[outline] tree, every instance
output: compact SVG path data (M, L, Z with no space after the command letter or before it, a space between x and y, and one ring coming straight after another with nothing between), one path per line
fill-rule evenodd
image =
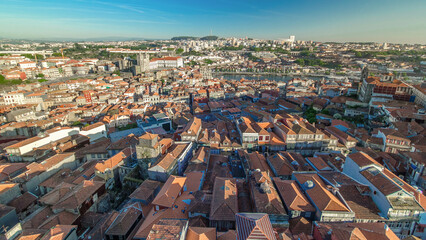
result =
M56 52L52 54L52 56L57 57L61 57L62 55L63 54L59 53Z
M185 50L181 48L177 48L179 49L176 49L176 54L178 54L178 55L183 53L184 51Z
M115 74L119 76L120 76L120 70L116 70L112 73Z
M213 41L218 39L218 36L206 36L199 39L202 40L209 40L209 41L213 40Z
M212 60L208 59L204 59L204 62L207 64L211 64L214 62Z
M80 121L76 121L72 123L72 126L78 126L83 125Z
M302 51L300 53L301 56L306 56L304 57L310 56L311 52L306 50Z
M74 43L74 48L78 50L84 49L83 48L80 44L76 43Z
M38 76L36 77L43 78L44 76L44 74L40 73L36 75Z
M304 59L298 59L294 61L296 62L294 63L296 63L301 66L304 66L305 64L305 63Z
M358 51L353 52L355 53L355 57L358 58L362 58L362 54Z
M317 112L311 105L305 112L306 120L307 118L308 122L312 123L316 122L316 116Z
M31 54L20 54L23 56L29 59L35 59L35 55ZM43 59L44 59L43 55L37 54L36 55L38 60Z

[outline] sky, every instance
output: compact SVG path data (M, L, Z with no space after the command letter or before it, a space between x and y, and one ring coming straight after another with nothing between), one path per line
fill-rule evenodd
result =
M212 34L222 37L250 37L258 39L284 39L291 35L295 35L297 40L334 41L409 43L426 43L426 0L275 0L114 0L0 0L0 38L29 39L79 39L117 37L160 39L168 39L174 36L204 36Z

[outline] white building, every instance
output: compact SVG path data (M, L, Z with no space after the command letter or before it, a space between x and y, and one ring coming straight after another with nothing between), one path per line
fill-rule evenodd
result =
M105 124L101 122L97 122L97 123L90 125L81 129L80 134L86 136L90 138L90 142L93 142L101 138L107 138L106 124L105 126Z
M26 103L24 93L20 91L13 91L15 92L10 92L3 95L4 101L5 101L5 105L9 105L11 104L15 105L24 104Z
M34 149L45 145L58 140L75 134L79 134L79 128L71 128L67 127L61 128L62 127L57 127L52 129L48 130L44 133L39 135L19 142L15 144L9 146L5 148L8 155L9 161L14 162L21 161L23 160L22 155L26 154Z
M176 68L183 67L183 59L180 57L166 57L162 58L155 58L151 60L149 64L149 67L152 71L153 69L168 68Z
M425 210L420 203L425 201L425 196L417 191L411 186L385 168L379 163L363 152L357 152L347 156L344 165L343 172L357 181L370 187L371 189L371 197L381 212L382 217L388 219L387 225L402 239L413 233L415 229L416 224L419 220L420 216Z
M20 62L19 65L21 68L21 69L36 68L36 64L37 66L36 62L30 61L23 61L25 62Z

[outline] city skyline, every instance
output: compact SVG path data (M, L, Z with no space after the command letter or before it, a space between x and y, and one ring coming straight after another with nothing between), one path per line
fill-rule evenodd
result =
M183 35L196 36L217 35L221 37L250 37L260 39L283 39L295 34L298 40L332 41L341 42L382 42L405 43L426 43L426 17L423 13L426 3L418 0L408 1L385 0L351 2L347 1L325 1L321 2L305 1L292 2L286 1L270 1L266 4L258 1L222 1L208 2L190 1L178 2L172 1L150 2L143 3L136 1L87 1L77 0L62 2L48 0L42 1L13 0L3 2L1 21L4 25L0 30L0 36L5 38L24 39L81 39L119 37L126 38L167 39Z

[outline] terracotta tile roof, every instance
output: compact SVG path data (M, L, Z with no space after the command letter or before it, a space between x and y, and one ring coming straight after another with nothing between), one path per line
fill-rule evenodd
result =
M23 211L29 207L29 206L37 201L38 197L33 194L29 192L25 192L25 193L9 202L8 205L13 207L15 208L17 213L19 213Z
M0 194L2 194L8 191L18 185L17 183L0 183Z
M201 213L206 215L207 216L209 215L211 206L212 196L213 195L206 191L197 191L193 193L194 198L191 202L188 208L188 211L194 213Z
M37 136L35 137L34 137L24 140L12 145L6 147L5 149L12 149L21 147L35 142L43 138Z
M51 208L54 209L75 209L82 205L89 197L93 196L93 194L106 185L102 182L90 181L84 181L83 183L78 185L71 190L70 192Z
M307 188L305 191L309 196L313 202L320 211L335 211L350 212L350 211L341 200L330 191L325 184L321 178L316 174L296 174L294 175L299 183ZM314 185L311 188L310 184Z
M4 181L9 180L9 176L10 176L19 172L27 169L25 167L29 164L27 163L7 163L3 164L0 164L0 181Z
M370 182L381 192L386 196L393 194L402 190L401 187L394 182L386 176L378 169L374 167L370 167L360 172L366 179Z
M268 214L262 213L236 213L236 217L237 239L256 239L273 240L277 240L271 223L269 219Z
M72 152L68 152L70 153L65 153L57 154L45 160L40 163L46 170L49 170L51 168L56 166L64 160L69 157L73 156L75 154Z
M101 122L96 122L98 123L95 123L86 127L84 127L83 126L82 131L88 131L94 129L98 127L105 126L105 124Z
M314 170L309 164L303 156L299 153L282 151L280 153L288 162L292 164L296 171L314 171Z
M181 212L180 211L182 210L177 210L170 208L164 209L157 211L155 211L153 207L145 216L145 219L142 224L137 231L134 237L137 238L147 238L154 224L158 223L161 219L166 218L170 218L183 219L188 217Z
M147 178L129 197L133 199L148 201L146 200L148 200L155 195L155 192L163 186L163 183L156 181L148 179Z
M161 167L166 170L168 170L174 166L175 161L181 154L186 148L189 144L175 144L171 146L168 153L160 158L155 165L157 165Z
M66 240L70 232L75 231L76 231L77 227L78 226L72 225L57 225L53 227L48 231L48 233L40 240Z
M129 134L129 135L117 141L110 144L107 149L110 150L122 150L129 147L129 146L133 146L139 143L139 139L133 134Z
M79 216L79 215L71 213L67 211L62 211L58 213L51 216L42 223L41 224L39 227L41 229L46 229L46 230L50 229L56 225L59 224L65 225L69 225L74 224L77 220Z
M307 158L314 166L315 167L320 171L331 167L321 158L319 157L309 157Z
M140 204L138 203L131 203L127 205L123 207L123 208L116 217L113 222L108 228L106 231L107 236L108 235L121 236L126 236L126 235L130 230L133 225L138 222L143 213L142 214L142 209Z
M41 187L55 188L57 185L58 187L58 183L62 183L66 178L70 176L72 170L68 168L67 168L59 170L56 174L55 174L38 185Z
M91 212L87 212L82 216L81 221L82 227L90 227L91 229L87 234L84 239L86 240L93 239L104 239L105 235L105 231L113 222L118 214L118 212L114 210L107 213L103 214L101 218L100 219L98 218L94 219L93 223L87 224L87 214L91 214Z
M213 191L213 196L210 213L210 220L224 220L235 221L235 215L238 211L237 188L235 179L218 177L215 180Z
M152 204L170 208L174 205L174 203L178 197L184 186L187 178L185 177L173 176L173 175L169 177L164 185L153 201Z
M381 167L382 167L380 163L379 163L371 157L365 153L363 152L358 152L350 154L347 157L353 160L360 168L371 165L375 165Z
M187 231L186 240L216 240L216 228L198 227L191 227L193 226L189 227Z
M393 173L389 171L389 170L385 168L383 171L384 175L385 175L391 179L404 189L406 191L414 195L415 198L418 203L424 209L426 209L426 196L421 193L413 188L413 187L397 176Z
M103 154L107 154L108 152L107 148L111 143L110 139L105 138L101 138L103 139L100 139L94 143L88 145L84 147L79 149L75 152L76 158L81 158L85 156L87 154L96 154L100 153Z
M41 239L41 238L46 232L45 230L37 229L24 229L20 236L16 239L19 240L37 240Z
M274 186L271 179L267 173L263 172L256 171L253 172L249 182L252 196L252 200L254 203L254 209L258 212L270 214L281 214L285 215L287 213L279 196L277 191Z
M244 151L244 154L246 157L247 158L250 169L250 170L254 170L258 169L261 171L265 171L272 175L274 174L271 169L266 160L265 156L261 154L258 152L246 153L248 152Z
M55 188L51 191L46 194L39 199L39 203L40 202L46 205L53 205L65 197L75 186L74 184L70 184L65 182L62 182Z
M287 208L292 211L315 212L315 208L311 204L308 199L301 190L295 180L282 180L279 178L273 178L276 187L282 198Z
M340 193L347 203L351 209L355 214L355 219L367 219L384 220L379 214L380 212L377 206L369 195L365 195L364 192L371 192L370 187L366 186L346 185L342 185L339 189Z
M289 220L290 228L291 233L295 235L302 233L306 233L304 234L311 235L312 233L312 222L307 219L303 217L297 217Z
M187 226L188 222L187 220L175 219L162 219L156 224L154 224L147 238L147 240L168 239L180 239L183 235L184 234L183 229Z
M290 176L295 170L295 169L281 154L277 153L276 154L268 156L268 162L270 167L275 170L275 174L278 176Z
M396 240L399 239L391 229L387 227L385 223L316 223L315 227L318 231L318 237L321 237L321 239L336 239L343 240L358 239L362 240L373 239Z
M183 130L183 133L180 134L183 135L195 136L197 135L199 130L202 126L202 122L200 118L194 117L185 127Z
M25 229L36 229L51 216L54 215L53 211L49 208L51 207L42 207L37 210L28 217L26 218L22 224L22 228Z
M111 170L116 168L118 165L122 164L124 160L130 157L132 153L132 149L130 148L126 148L112 157L104 161L97 163L95 166L96 171L102 172L102 173L106 171L107 169Z
M217 235L217 240L233 240L237 239L237 234L235 230L229 230L226 232L218 232Z
M139 139L152 140L158 138L158 134L153 134L149 132L147 132L138 138L141 138Z
M192 163L206 163L208 162L207 155L209 155L209 153L210 149L205 147L200 147L195 154L191 160Z
M189 172L184 175L187 177L186 186L186 191L193 192L200 190L202 181L205 176L205 173L201 172Z

